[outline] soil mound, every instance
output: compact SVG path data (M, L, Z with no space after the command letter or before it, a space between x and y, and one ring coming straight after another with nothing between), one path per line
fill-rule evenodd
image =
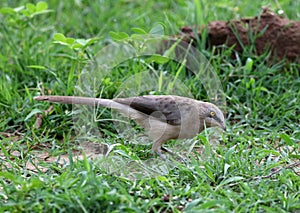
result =
M244 18L240 20L222 21L214 21L209 23L205 28L208 32L207 43L207 47L224 45L224 44L230 47L234 45L234 50L239 53L243 52L245 46L253 44L255 47L254 53L257 55L261 55L267 51L270 51L271 55L269 59L271 63L279 61L286 58L288 61L293 62L300 63L300 21L293 21L279 16L267 9L265 9L261 15L251 18ZM178 36L187 42L194 42L195 45L196 38L192 27L187 26L181 29L182 33ZM200 36L201 30L196 33Z

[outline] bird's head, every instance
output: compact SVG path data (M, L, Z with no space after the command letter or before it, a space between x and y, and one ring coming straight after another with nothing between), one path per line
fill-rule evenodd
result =
M200 116L201 116L205 123L206 127L216 127L216 126L221 128L224 130L226 130L226 126L224 116L222 112L218 107L211 103L205 102L201 102Z

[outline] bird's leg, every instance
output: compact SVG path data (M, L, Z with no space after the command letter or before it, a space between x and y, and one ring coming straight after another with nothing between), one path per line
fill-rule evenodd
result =
M157 154L157 155L163 159L166 159L167 158L166 155L162 154L162 148L164 151L164 148L162 146L163 140L159 139L155 141L152 146L152 152Z
M181 161L185 161L182 157L176 154L170 150L164 147L162 147L162 145L165 140L156 140L153 145L152 147L152 151L155 153L161 158L165 160L167 160L167 156L161 152L164 151L173 156L174 157L178 158Z
M168 149L164 147L161 147L161 151L162 150L173 156L175 158L176 156L176 160L182 162L186 163L187 162L185 158L184 158L178 154L175 153Z
M161 150L157 150L155 153L161 158L165 160L167 159L166 155L164 154L162 154Z

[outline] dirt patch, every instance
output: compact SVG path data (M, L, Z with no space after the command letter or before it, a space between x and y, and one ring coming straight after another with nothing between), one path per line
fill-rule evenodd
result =
M209 23L208 25L197 32L199 37L204 28L208 31L207 47L227 45L228 47L234 46L234 50L241 54L244 50L244 47L252 44L255 48L254 53L259 56L270 50L271 52L269 62L274 63L286 58L288 61L293 62L300 63L300 21L293 21L279 16L267 9L264 9L261 15L251 18L244 18L240 20L222 21L214 21ZM182 33L178 36L188 43L192 41L195 45L196 38L192 27L186 26L181 29ZM235 57L233 53L232 57Z
M18 162L23 161L21 155L22 150L10 150L7 146L5 149L6 153L0 151L0 169L5 170L13 168L22 168L33 172L37 172L41 171L44 172L48 171L52 163L56 163L56 165L62 167L66 165L70 164L71 156L73 161L82 160L86 157L91 160L94 160L102 156L106 156L109 152L109 148L107 144L101 143L86 142L82 142L77 148L70 150L73 153L64 153L57 156L51 155L49 151L51 147L43 146L36 146L31 148L30 152L30 156L25 164L19 165ZM26 145L23 145L23 154L28 152L26 149Z

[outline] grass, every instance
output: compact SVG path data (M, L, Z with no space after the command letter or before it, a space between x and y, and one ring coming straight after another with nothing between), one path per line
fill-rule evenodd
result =
M42 2L36 9L29 5L20 12L14 12L10 9L26 5L27 1L2 1L0 11L0 114L0 166L0 212L181 212L300 212L300 189L299 166L287 167L299 162L300 122L300 92L299 64L292 63L268 65L265 57L258 57L247 51L239 60L230 59L231 49L215 55L208 50L201 50L208 58L221 83L225 94L228 130L215 139L212 131L205 132L190 141L171 142L170 146L179 147L182 142L184 148L195 142L195 147L187 164L176 163L176 167L165 168L165 163L153 158L149 146L132 144L116 127L120 123L109 120L117 118L108 111L99 110L93 118L91 108L75 108L65 105L53 105L54 109L46 115L45 111L52 104L33 101L33 97L41 94L68 95L78 94L101 96L107 98L115 97L122 87L129 88L126 94L134 94L138 92L158 94L175 93L191 94L198 99L210 100L201 83L176 63L159 64L163 58L150 59L146 57L122 62L109 73L98 72L96 84L84 70L98 51L112 42L112 37L132 35L138 31L161 30L162 23L166 35L176 34L181 26L207 23L213 20L225 20L259 14L262 6L268 6L275 11L283 10L286 17L300 20L299 1L264 1L260 2L246 1L218 1L213 3L208 1L158 1L152 0L140 2L120 0L116 1L48 1L48 10ZM93 159L85 155L78 155L81 142L106 143L115 157L104 161L110 166L104 167L99 158ZM128 178L137 173L140 160L146 163L150 157L150 165L161 166L147 177L144 170L138 178ZM139 74L150 69L160 71L153 81ZM41 127L36 127L37 113L42 113ZM133 125L132 135L139 135L140 129ZM170 76L177 76L178 80L170 86ZM131 141L141 141L140 136Z

